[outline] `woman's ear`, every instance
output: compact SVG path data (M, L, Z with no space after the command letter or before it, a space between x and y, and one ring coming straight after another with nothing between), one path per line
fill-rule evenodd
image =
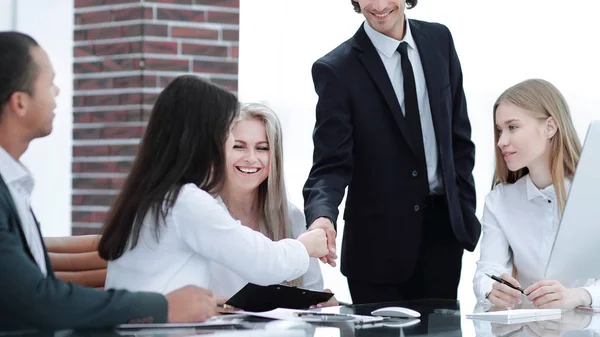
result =
M554 117L550 117L546 119L545 132L547 139L552 139L558 130L558 126Z

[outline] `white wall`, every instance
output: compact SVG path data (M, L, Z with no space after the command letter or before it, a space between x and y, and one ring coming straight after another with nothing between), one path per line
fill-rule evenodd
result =
M527 78L538 77L551 81L563 92L571 106L577 130L583 139L590 120L600 119L600 103L599 88L600 69L597 53L596 18L600 5L595 1L580 1L567 6L561 0L532 0L509 3L498 0L464 0L459 2L444 0L421 1L414 10L408 11L408 17L444 23L451 29L463 68L465 89L473 131L473 139L477 148L474 174L478 196L478 217L482 214L483 199L489 190L493 168L493 127L491 110L494 100L507 87ZM290 199L299 206L303 205L301 191L312 162L312 132L316 99L309 69L314 61L353 35L364 17L355 13L348 0L325 1L321 0L291 1L256 0L241 2L239 95L242 100L263 102L271 105L280 115L284 124L285 166ZM472 279L479 252L465 253L459 295L464 310L470 310L476 302L472 293ZM332 289L340 300L351 301L345 280L338 269L322 266L326 286ZM341 234L338 238L338 248L341 241Z
M62 236L71 234L71 176L72 132L72 102L73 24L73 0L17 0L0 0L0 30L16 30L31 35L48 53L55 70L56 76L55 82L61 91L57 101L56 116L54 120L54 130L50 136L33 141L22 158L23 163L31 170L36 182L32 198L32 206L41 224L43 236ZM11 21L16 20L16 27L11 27ZM16 9L11 6L16 3ZM12 14L16 13L15 19Z

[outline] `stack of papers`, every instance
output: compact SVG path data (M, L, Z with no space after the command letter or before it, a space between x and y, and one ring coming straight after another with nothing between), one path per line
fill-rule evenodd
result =
M466 318L470 319L485 320L494 322L510 324L515 323L520 323L545 320L558 319L561 317L561 309L516 309L514 310L493 311L477 313L467 314Z

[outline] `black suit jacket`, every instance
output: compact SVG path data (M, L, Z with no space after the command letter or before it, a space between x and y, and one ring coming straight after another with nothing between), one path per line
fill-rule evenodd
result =
M128 322L150 322L161 323L167 321L167 301L163 295L154 293L133 293L121 290L117 291L113 290L103 291L63 282L55 277L45 246L44 250L48 276L43 276L28 247L14 202L6 184L0 175L0 330L32 329L49 330L109 327Z
M418 256L423 218L422 204L426 196L422 186L427 183L425 174L419 174L419 165L411 144L408 127L386 71L378 53L361 26L354 36L314 63L312 73L316 91L319 97L316 110L316 123L313 135L314 147L313 166L304 188L305 212L309 226L316 218L324 216L337 221L338 207L348 186L344 218L345 222L342 250L341 271L347 277L368 282L380 283L401 282L407 280L413 272ZM438 148L440 165L453 233L465 249L473 251L480 235L481 227L475 215L476 199L472 174L475 152L462 82L461 66L449 30L441 24L409 20L413 36L418 48L425 76Z

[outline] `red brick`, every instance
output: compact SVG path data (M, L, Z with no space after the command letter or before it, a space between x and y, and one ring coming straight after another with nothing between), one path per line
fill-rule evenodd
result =
M237 29L223 29L222 34L222 39L228 41L239 41L239 30Z
M103 62L74 62L73 67L73 72L76 74L90 73L94 73L101 72L103 69Z
M119 95L110 95L106 94L104 95L100 95L78 96L74 96L73 105L75 107L81 107L104 106L113 106L119 104Z
M78 163L73 163L73 167L72 172L75 173L128 173L131 168L132 162L94 162L80 162ZM78 169L75 169L75 164L78 164Z
M142 7L135 7L133 8L128 8L116 10L111 10L111 21L124 21L146 19L152 19L153 15L152 8Z
M119 110L117 111L106 111L86 112L78 113L74 114L74 123L101 123L118 122L122 122L141 121L142 119L143 111L137 110Z
M101 228L93 228L85 227L73 226L72 231L72 236L92 235L100 234L101 232Z
M187 22L205 22L205 11L189 10L181 9L177 9L157 8L157 20L167 20Z
M174 71L189 71L189 60L173 59L145 59L145 65L144 70L153 70Z
M113 87L112 80L114 79L110 78L91 78L87 79L78 79L74 80L74 90L89 90L108 89Z
M131 59L107 59L102 62L102 68L99 72L122 71L139 70L141 69L140 64L141 59L137 58Z
M72 198L72 204L79 206L110 206L116 198L116 195L73 195Z
M108 39L120 38L122 36L121 31L121 27L105 27L103 28L91 28L85 30L86 34L86 38L89 40Z
M105 156L134 156L137 154L139 147L138 145L94 145L90 146L73 146L73 157L79 157L86 156L84 157Z
M105 127L99 129L101 139L133 139L140 138L144 135L145 127L141 126L115 126L113 127Z
M105 56L121 54L137 53L141 53L141 41L137 41L133 42L108 43L94 45L94 54L97 56Z
M206 5L215 6L226 7L239 8L240 6L240 1L238 0L195 0L196 5Z
M74 178L73 181L73 185L72 185L74 189L106 189L113 190L122 188L125 178Z
M216 73L237 74L238 72L238 62L222 62L200 61L194 61L194 72L209 73Z
M75 46L73 50L73 55L75 58L80 57L93 56L94 54L94 50L93 46L87 45L89 46Z
M149 3L159 3L176 4L191 5L193 1L194 0L147 0L144 2Z
M239 58L239 46L231 46L231 57L234 58Z
M154 36L167 37L168 35L168 25L148 24L143 25L139 24L134 25L129 25L121 27L121 35L124 37L150 36Z
M137 3L142 2L139 0L104 0L106 5L122 4L133 3Z
M214 39L214 40L218 39L218 32L217 30L186 27L171 27L171 36L174 38L182 38L205 39Z
M159 94L157 94L147 93L143 95L143 104L152 105L154 105Z
M219 12L209 11L208 14L208 22L215 23L237 24L239 24L239 13Z
M98 23L109 22L111 21L111 15L110 11L106 10L104 11L98 11L94 12L82 13L75 14L75 25L82 25Z
M108 146L103 145L99 145L97 146L74 146L73 149L73 154L72 152L73 157L92 156L108 156L109 154Z
M99 212L73 211L72 214L72 221L75 222L85 222L98 223L102 223L104 222L106 218L107 212Z
M199 55L207 56L224 57L228 57L228 51L226 46L219 46L198 44L184 43L182 45L182 54Z
M177 54L178 50L178 43L176 42L154 41L150 41L147 40L143 41L142 51L143 53L166 54Z
M174 80L175 77L169 76L160 76L159 79L159 86L163 88L167 86L170 82Z
M85 140L92 139L100 139L100 129L98 128L74 128L72 133L73 135L73 139L76 140L87 139Z
M154 76L141 75L137 76L117 77L112 80L114 84L113 88L135 88L150 87L148 86L154 87L156 84L156 77Z
M74 33L74 41L82 41L86 39L87 30L75 30Z
M95 6L100 6L104 4L104 0L75 0L74 5L75 8L79 8Z

